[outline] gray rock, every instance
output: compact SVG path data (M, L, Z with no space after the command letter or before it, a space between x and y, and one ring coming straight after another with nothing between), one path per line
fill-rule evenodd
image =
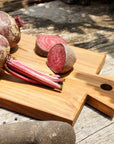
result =
M57 121L26 121L24 122L8 124L4 124L0 126L0 144L75 144L75 134L72 126L66 123Z

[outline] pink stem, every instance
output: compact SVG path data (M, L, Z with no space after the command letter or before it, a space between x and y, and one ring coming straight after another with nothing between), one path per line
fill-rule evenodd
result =
M19 16L15 16L14 18L16 22L19 27L23 27L24 25L23 26L24 22Z
M35 23L32 21L23 21L19 16L15 16L14 18L16 22L19 27L23 27L24 25L22 24L31 23Z
M8 68L6 64L5 63L4 68L8 73L9 73L19 78L24 80L25 81L35 84L42 84L38 82L24 76L19 74L20 73L17 73L14 71Z
M26 65L22 64L21 66L19 62L18 64L16 60L16 63L14 59L9 56L10 57L6 58L6 63L4 63L8 66L4 68L8 68L7 67L10 69L17 73L18 73L18 74L14 74L15 76L19 76L18 77L23 79L23 77L20 77L24 75L26 78L29 78L29 82L30 82L30 78L31 79L35 81L39 82L45 85L49 86L53 88L60 89L62 89L61 85L59 85L59 84L44 76L37 73L33 69L29 69ZM12 72L11 70L10 72ZM20 76L19 74L20 73Z
M58 78L60 78L60 75L54 74L51 76Z
M39 71L32 68L26 65L25 65L22 63L13 59L12 57L11 60L12 64L14 62L16 64L26 68L32 71L34 71L34 72L43 76L50 79L51 80L55 82L62 82L66 79L60 78L58 78L58 76L61 77L58 75L50 76L50 75ZM57 76L57 77L56 78L56 76Z

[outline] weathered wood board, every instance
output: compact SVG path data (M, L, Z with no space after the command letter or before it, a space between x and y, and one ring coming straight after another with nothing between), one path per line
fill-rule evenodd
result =
M34 85L28 83L13 76L12 76L5 72L2 73L0 79L1 80L0 87L0 93L1 91L0 98L0 106L20 113L29 116L39 119L44 120L60 120L65 121L73 125L77 118L83 106L86 101L88 93L87 90L82 87L81 86L81 80L78 78L76 78L76 71L80 71L92 74L95 74L99 72L102 67L103 64L105 59L105 55L103 54L97 53L83 49L75 47L70 47L76 52L77 56L77 61L74 66L73 70L67 75L64 76L66 79L63 86L63 90L60 92L56 91L44 86ZM16 52L12 54L16 59L38 70L49 73L52 73L46 64L46 58L43 58L35 54L34 49L36 38L36 37L31 36L23 34L20 43L18 44L18 48Z

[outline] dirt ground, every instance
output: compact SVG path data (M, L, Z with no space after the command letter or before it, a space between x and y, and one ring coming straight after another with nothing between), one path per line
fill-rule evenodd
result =
M107 41L112 42L113 42L114 28L114 13L110 11L110 5L106 4L101 4L101 3L97 1L92 3L91 6L83 7L85 6L75 5L69 5L64 3L60 1L56 1L52 2L41 4L31 7L24 9L19 10L12 13L13 17L14 15L18 15L24 20L29 22L22 28L22 32L38 36L37 35L42 33L49 34L57 34L63 37L67 42L67 43L85 48L90 48L98 46L96 45L107 43Z

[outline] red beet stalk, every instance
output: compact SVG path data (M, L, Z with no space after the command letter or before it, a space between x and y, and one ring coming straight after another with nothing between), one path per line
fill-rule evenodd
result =
M58 83L61 83L65 80L62 78L58 78L58 74L56 78L56 74L55 76L51 76L47 74L43 73L39 71L37 71L23 64L22 63L15 60L9 55L7 55L4 65L4 69L8 72L17 77L31 83L38 84L43 84L50 87L61 90L62 88L61 84Z
M23 27L24 25L22 24L26 23L18 16L16 16L14 17L16 24L17 22L18 27Z
M29 23L33 23L33 21L23 21L19 16L15 16L14 18L16 23L17 24L19 28L24 26L24 24Z
M57 75L54 75L52 76L48 74L41 72L30 67L26 65L25 65L22 63L13 59L14 58L11 58L12 66L14 65L12 64L16 65L20 65L22 67L29 69L31 71L33 71L38 74L45 77L50 79L51 80L55 82L62 82L65 80L63 78L59 78L59 79L57 78L61 76ZM12 69L13 69L13 68L12 67Z

